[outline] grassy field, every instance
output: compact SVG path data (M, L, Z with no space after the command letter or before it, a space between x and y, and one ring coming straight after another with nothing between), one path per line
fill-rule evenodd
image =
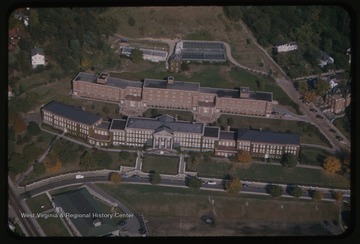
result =
M333 154L332 154L327 151L319 149L309 148L303 145L300 151L300 156L301 164L307 165L322 166L322 164L324 160L327 156L333 156Z
M26 201L27 204L34 214L35 213L41 213L52 208L51 202L50 201L47 195L45 193L28 199ZM44 208L41 208L42 205L44 205Z
M245 235L250 234L243 229L246 226L256 233L249 233L252 235L263 235L270 234L262 228L256 230L256 227L276 226L283 225L284 222L288 224L288 234L294 226L303 226L303 224L318 225L325 219L337 219L339 209L337 205L332 202L315 202L310 200L284 199L283 198L275 199L268 196L233 195L223 192L218 192L190 189L164 187L162 186L128 185L115 186L104 184L99 184L100 187L113 195L128 206L134 211L138 213L142 213L148 221L147 226L151 236L174 235L220 236L225 235ZM202 223L201 218L204 216L211 216L216 220L215 225L211 226ZM272 233L280 234L282 229L277 229ZM308 234L315 233L320 230L312 229Z
M54 237L63 237L70 236L70 235L64 225L60 218L52 217L48 218L38 218L37 220L47 236Z
M37 220L40 225L48 237L49 236L70 236L70 235L64 226L60 218L52 217L47 218L43 217L38 217ZM27 198L26 202L30 209L33 214L34 212L36 217L38 213L42 213L53 208L50 201L47 195L45 193L28 199ZM51 215L55 212L51 211L50 213ZM43 204L44 208L40 208Z
M201 161L197 168L194 168L189 162L186 166L188 171L197 171L200 177L219 178L224 178L229 175L237 176L242 180L251 180L255 179L259 181L278 183L290 183L302 185L316 185L325 187L346 188L351 185L346 177L335 174L328 173L321 168L317 169L300 167L300 166L290 169L283 168L279 163L251 163L243 165L239 163L232 163L220 159L212 158L211 160Z
M142 171L147 173L153 170L158 173L163 174L171 174L176 175L178 172L178 164L179 158L177 157L162 156L150 155L145 155L143 158Z
M137 38L143 37L164 38L175 39L173 38L200 40L216 40L228 42L231 45L233 56L239 63L246 64L246 66L267 72L271 69L276 74L277 68L271 63L265 55L253 42L248 40L249 36L238 22L229 21L224 15L222 6L212 6L200 7L196 6L176 7L161 7L132 7L110 8L100 15L109 17L110 16L118 21L117 33L128 37Z

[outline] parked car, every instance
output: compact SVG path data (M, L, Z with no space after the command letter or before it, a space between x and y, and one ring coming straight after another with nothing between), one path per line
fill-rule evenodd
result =
M311 107L310 111L315 113L316 111L317 113L317 110L312 108Z
M339 136L334 137L340 141L342 141L344 139L340 136Z
M214 181L208 181L207 184L211 185L215 185L218 184Z
M279 113L275 111L270 114L276 115L279 115Z
M316 118L321 119L322 119L324 118L320 115L316 115Z
M331 128L332 129L329 129L330 132L335 133L336 133L336 130L335 130Z

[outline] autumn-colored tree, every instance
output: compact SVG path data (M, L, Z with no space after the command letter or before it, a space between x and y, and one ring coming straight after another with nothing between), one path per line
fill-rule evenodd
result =
M226 184L226 189L228 193L237 193L241 191L242 187L242 186L241 182L239 178L236 177L232 179Z
M27 131L27 126L26 124L20 115L18 114L15 119L14 121L14 125L13 126L15 134L18 135L23 133Z
M50 173L55 173L57 172L61 169L62 165L61 161L57 160L55 162L51 162L49 161L45 163L45 165L47 169Z
M342 202L343 198L343 193L341 192L335 192L334 197L337 202Z
M341 169L341 164L339 159L333 156L329 156L324 160L323 167L324 169L332 173L334 173Z
M192 163L195 167L196 168L199 166L200 162L200 157L198 156L194 156L192 159Z
M316 92L314 91L305 91L303 97L304 97L304 101L310 102L314 102L316 100L317 96Z
M321 191L314 190L311 195L311 196L314 200L319 201L323 199L323 192Z
M121 178L120 174L115 172L111 172L109 176L109 180L110 182L115 183L117 184L121 182Z
M241 163L247 163L251 162L252 158L252 157L249 151L244 150L240 150L237 155L237 160Z

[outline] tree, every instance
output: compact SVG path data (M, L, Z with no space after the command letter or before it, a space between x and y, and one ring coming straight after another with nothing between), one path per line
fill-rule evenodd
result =
M241 192L242 186L241 182L239 178L236 177L227 182L226 187L226 191L227 189L228 193L238 193L240 190Z
M242 7L240 6L224 6L223 9L224 13L226 17L233 21L239 21L242 17Z
M267 185L266 190L267 193L274 197L278 197L282 195L283 191L283 188L281 186L277 185L269 184L271 185Z
M22 157L19 153L13 153L10 157L8 165L9 169L9 173L16 174L23 172L27 169L27 166L28 164Z
M34 161L40 155L41 149L33 143L32 144L26 145L23 150L23 155L22 153L24 160L26 160L28 162Z
M101 150L95 149L93 149L92 152L92 157L95 161L97 166L105 168L110 167L108 166L112 163L112 159L110 155L106 152Z
M310 90L312 91L308 91L304 92L303 96L304 98L303 100L307 102L312 102L316 101L317 97L316 93L314 92L316 91Z
M309 90L309 88L307 82L301 81L296 81L294 85L295 85L298 91L303 94L304 93Z
M297 198L300 198L298 197L302 196L303 192L302 188L298 186L292 186L289 191L289 194Z
M79 166L83 169L88 169L95 168L97 166L97 162L94 159L91 153L87 151L86 150L80 158Z
M201 161L199 156L195 155L197 156L193 156L192 159L192 161L191 161L195 168L197 168L199 165Z
M59 141L58 139L52 147L50 153L54 154L54 156L58 157L61 162L65 164L75 161L78 153L77 152L79 151L76 149L77 145L71 142L66 140L60 139ZM82 151L83 150L78 150L80 151Z
M44 163L45 166L49 173L54 173L60 170L62 166L62 162L60 161L58 157L57 157L53 154L49 154L45 160Z
M23 133L27 130L27 126L23 119L22 118L19 114L17 114L15 119L13 127L14 129L15 134L18 135Z
M243 150L239 150L238 154L237 155L237 160L241 163L247 163L251 162L252 158L252 157L249 151Z
M280 162L282 165L283 166L287 168L292 168L296 166L298 161L295 155L291 153L284 153L281 158Z
M316 92L319 96L323 96L330 90L330 86L329 82L328 82L324 80L321 79L316 82L315 87Z
M42 163L36 163L33 167L33 171L36 175L40 175L44 173L45 173L46 169L45 165Z
M40 129L37 123L33 121L30 121L27 126L27 131L28 135L33 136L38 136L36 135L40 134Z
M150 180L151 184L156 185L160 183L161 182L161 178L160 174L154 171L151 171L150 174Z
M113 183L117 184L121 182L121 177L119 173L115 172L111 172L109 175L109 181Z
M140 49L136 48L132 50L131 55L132 56L130 56L133 63L141 63L139 62L143 61L143 53Z
M339 192L335 192L334 197L334 199L338 202L342 202L343 198L343 193L338 191Z
M323 192L321 191L316 190L312 190L309 195L315 200L318 201L322 200L323 196Z
M202 181L202 180L194 176L190 177L187 180L187 186L190 188L199 189L201 186L203 182Z
M323 168L328 171L332 173L334 173L341 169L341 164L339 159L333 156L329 156L324 160L323 164Z

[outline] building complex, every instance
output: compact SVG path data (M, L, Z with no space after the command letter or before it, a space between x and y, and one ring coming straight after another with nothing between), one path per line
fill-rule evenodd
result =
M300 144L300 140L298 134L268 132L259 130L239 129L234 131L226 130L221 130L219 127L209 126L203 123L177 120L177 119L168 115L159 116L155 118L129 117L126 119L112 119L109 121L105 121L99 116L85 111L78 107L53 101L42 107L41 112L43 123L62 131L84 139L89 144L100 147L116 146L125 146L139 148L145 147L150 150L172 150L176 149L183 150L206 151L213 151L216 156L222 156L226 157L234 155L240 150L245 150L250 152L252 156L270 158L279 158L285 153L299 154Z
M76 75L72 82L72 90L74 96L116 103L122 108L144 111L148 108L164 108L188 110L195 114L217 117L224 113L264 116L271 114L272 108L273 97L271 92L266 92L252 91L247 87L242 87L239 89L229 89L202 87L196 82L190 82L176 81L173 77L169 77L165 80L153 79L144 79L144 81L131 81L112 77L107 73L100 73L99 75L81 72Z

